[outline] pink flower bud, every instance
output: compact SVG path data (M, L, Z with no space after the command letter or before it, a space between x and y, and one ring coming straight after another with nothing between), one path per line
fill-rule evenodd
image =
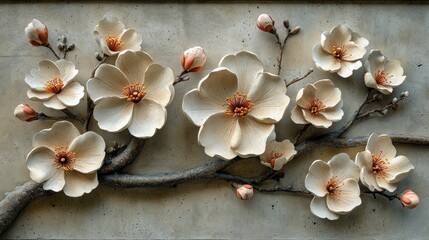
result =
M248 184L245 184L240 187L236 189L236 193L238 198L242 200L246 200L251 198L253 195L253 188L252 186Z
M407 208L411 209L416 207L419 203L419 198L417 194L411 190L405 190L400 196L399 198L404 207Z
M37 46L46 45L48 44L48 29L45 24L36 19L33 19L33 21L29 23L25 30L26 35L29 41L33 46Z
M30 122L37 119L37 115L39 114L28 105L26 104L20 104L15 108L14 113L14 114L19 120Z
M181 59L181 63L183 67L184 70L188 72L197 72L201 70L204 66L207 58L203 48L202 48L198 46L189 49L185 51L182 55Z
M275 23L271 17L267 14L262 14L258 17L257 22L257 24L256 24L259 29L265 32L274 32L275 30L274 23Z

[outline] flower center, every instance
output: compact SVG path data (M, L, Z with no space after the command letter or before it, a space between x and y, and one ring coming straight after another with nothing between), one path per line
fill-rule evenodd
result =
M65 171L72 171L73 169L74 162L76 161L76 154L75 152L67 151L67 148L69 147L58 146L56 148L55 146L54 163L55 163L57 168L59 169L61 168Z
M388 167L387 165L388 163L387 159L383 159L381 155L383 154L382 153L381 151L380 155L372 154L372 161L373 165L372 166L372 170L374 174L383 174L384 172Z
M334 196L338 196L339 192L337 191L336 191L340 186L339 182L336 176L330 178L326 185L326 189L330 195Z
M375 76L375 80L377 84L384 85L382 84L386 83L387 79L386 75L388 74L384 73L384 71L382 71L378 70Z
M283 153L273 152L272 152L269 159L270 164L273 169L275 164L276 159L277 159L283 156L284 155Z
M127 99L127 100L132 102L137 103L146 95L145 88L145 86L139 82L134 83L136 84L131 84L124 87L123 90L123 94Z
M312 115L317 115L321 112L325 111L326 106L325 106L321 100L317 99L312 99L314 100L309 100L308 107L309 110Z
M108 48L113 51L118 51L120 50L122 46L122 42L120 41L118 37L110 35L106 37L106 40Z
M44 86L44 88L48 91L52 93L57 94L61 92L64 85L63 82L59 77L55 77L55 78L48 80Z
M347 51L348 50L344 49L344 45L342 45L338 47L334 45L332 48L332 56L336 58L337 60L337 61L341 62L342 58L343 58Z
M225 98L225 99L227 103L223 105L226 106L225 114L230 116L237 117L243 117L247 115L251 111L251 107L255 105L251 102L251 99L248 99L246 94L243 94L239 92L238 92L233 95L233 97L229 97Z

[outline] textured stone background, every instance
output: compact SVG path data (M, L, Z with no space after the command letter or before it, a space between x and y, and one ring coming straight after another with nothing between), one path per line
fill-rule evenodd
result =
M284 36L282 21L287 18L293 26L300 25L303 31L288 41L284 57L282 77L290 79L301 75L314 65L311 56L311 47L320 40L320 33L344 22L371 42L367 50L378 48L387 56L401 61L407 76L406 82L393 92L396 96L402 91L409 90L411 94L396 112L364 120L353 127L348 135L363 136L372 133L398 133L429 136L427 107L429 86L428 65L429 8L425 5L414 5L261 4L257 3L247 4L139 4L135 3L105 4L72 3L68 4L44 3L40 4L0 4L1 41L0 48L0 96L2 101L0 127L0 193L4 193L29 179L29 173L25 165L25 157L32 148L31 139L36 132L51 126L52 122L23 123L13 117L13 110L18 103L30 103L26 96L27 87L23 77L44 58L54 59L47 49L32 47L25 39L24 28L34 17L49 25L51 43L64 33L77 46L68 59L74 62L79 70L78 81L84 85L97 62L93 54L97 50L91 31L105 13L116 16L129 28L135 28L143 37L142 49L152 55L155 61L172 68L176 74L180 72L180 55L183 50L198 45L204 47L209 58L204 72L191 75L191 81L177 85L175 99L168 109L168 120L164 128L148 141L138 158L126 171L133 173L148 174L190 168L210 161L196 141L198 128L189 122L181 111L182 98L187 91L196 87L199 80L217 65L222 56L243 49L257 53L268 71L276 73L277 46L272 35L261 32L255 26L257 15L268 12L277 22L280 35ZM390 238L404 239L426 238L429 234L428 149L409 145L397 145L398 153L409 157L416 168L407 179L399 184L399 191L412 187L420 196L422 202L416 210L404 210L397 201L391 202L385 199L374 199L368 195L362 196L363 204L337 221L322 220L312 215L309 209L310 198L279 193L257 193L251 201L238 201L231 187L225 182L205 181L180 185L176 188L146 189L115 189L103 186L80 198L68 198L62 193L38 199L25 208L2 238L246 238ZM294 100L297 91L307 83L330 77L343 92L345 116L341 122L334 124L333 128L338 128L350 117L364 97L363 69L359 69L350 79L342 79L335 75L316 70L310 77L288 89L288 95ZM286 176L282 183L303 187L304 177L311 162L316 159L327 160L344 149L325 148L316 150L286 165ZM277 126L278 140L292 138L300 127L290 121L291 102L283 119ZM249 174L261 169L257 160L250 160L246 163ZM70 110L82 115L85 111L85 102ZM52 114L56 114L37 103L31 103L36 109ZM346 150L353 158L363 147ZM109 145L117 135L103 133ZM125 142L129 137L125 131L118 136Z

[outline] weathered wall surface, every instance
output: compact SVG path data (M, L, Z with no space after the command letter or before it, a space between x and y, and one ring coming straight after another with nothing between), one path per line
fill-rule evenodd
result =
M72 3L68 4L43 3L39 4L0 4L0 21L2 28L0 51L0 96L2 104L0 111L0 193L4 193L29 180L29 173L25 165L25 157L32 148L31 141L34 133L51 126L52 122L23 123L13 117L13 110L18 103L30 103L26 96L27 87L23 77L43 59L53 57L47 49L33 47L25 40L24 27L34 18L44 21L49 26L51 43L62 34L67 35L70 42L76 43L76 49L69 57L79 70L77 80L84 85L97 62L93 54L97 49L92 34L93 28L105 14L116 16L128 27L136 29L143 37L142 49L151 54L155 61L170 68L177 74L181 71L180 56L183 50L198 45L204 47L209 58L204 71L191 75L190 81L177 85L175 99L168 109L168 120L164 128L148 141L138 158L127 170L131 173L148 174L189 168L210 161L196 141L198 129L182 114L181 105L184 93L197 86L199 79L216 67L222 56L241 50L255 51L265 65L266 70L275 73L278 49L273 36L259 31L254 24L259 14L268 13L277 21L280 34L283 38L281 22L287 18L293 26L299 25L303 30L287 43L284 58L282 77L290 79L303 74L314 65L311 55L311 47L320 41L320 33L344 22L370 41L368 50L378 48L387 56L401 61L407 76L406 82L395 91L395 95L408 89L410 96L396 112L390 112L384 117L373 117L360 122L350 130L347 135L366 136L372 133L398 133L429 136L428 123L429 86L428 65L429 7L424 5L386 5L250 4L139 4L135 3L105 4ZM309 208L311 198L280 193L257 193L251 201L239 201L228 183L212 181L185 184L174 188L150 189L118 189L102 186L80 198L70 198L61 193L37 199L24 209L16 221L2 237L7 238L253 238L398 238L426 238L429 234L429 201L428 148L408 145L398 145L398 153L409 157L416 168L407 179L399 184L399 191L412 187L420 195L421 203L416 210L403 210L398 201L390 202L385 199L374 199L369 195L362 196L363 204L337 221L322 220L312 215ZM288 95L294 100L297 91L307 83L329 77L343 92L345 118L332 127L338 127L345 123L361 102L366 92L363 81L364 69L359 69L350 79L342 79L335 75L317 70L305 80L288 88ZM312 161L316 159L326 160L345 149L318 149L286 165L286 176L282 183L303 187L305 174ZM292 138L300 127L290 121L290 112L294 104L292 100L283 119L277 126L278 140ZM82 116L85 112L85 103L71 109ZM38 103L31 103L38 110L53 114ZM346 150L352 158L362 147ZM250 167L259 168L258 160L248 160ZM105 134L108 145L116 138L111 134ZM123 143L128 137L127 133L121 133Z

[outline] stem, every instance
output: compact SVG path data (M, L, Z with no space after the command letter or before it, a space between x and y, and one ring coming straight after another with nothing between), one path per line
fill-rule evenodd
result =
M296 189L291 185L287 186L287 187L279 185L274 186L270 186L266 187L267 186L262 186L252 185L255 190L262 192L284 192L300 194L308 196L313 196L310 191Z
M183 70L176 78L174 82L173 81L173 86L180 82L187 81L189 80L189 77L182 77L186 74L190 72L187 72L189 71Z
M55 117L49 116L45 114L42 112L40 113L38 113L34 120L52 120L59 121L66 120L70 117Z
M277 59L278 70L277 75L280 75L281 72L282 60L284 48L284 43L283 46L280 40L280 38L276 30L272 31L271 33L275 35L277 42L275 42L279 45L280 53L279 57ZM285 41L287 37L288 36L286 36Z
M373 195L374 199L376 199L376 195L378 195L382 196L386 198L390 201L394 200L395 199L399 199L397 200L401 199L395 194L396 195L390 195L383 192L378 192L364 191L366 192L362 192L364 193Z
M45 44L47 45L42 45L44 46L51 50L51 51L55 56L59 61L61 58L60 56L59 58L59 56L55 51L50 44L50 43Z
M70 117L74 119L80 121L78 122L84 123L84 119L72 113L72 112L67 109L62 109L64 110L60 110L64 113Z
M313 68L310 68L306 74L300 77L298 77L292 80L290 83L286 84L286 87L288 87L293 84L298 82L304 79L311 74L314 70Z
M299 130L293 141L293 144L296 144L299 140L299 139L305 132L310 126L312 124L307 124L300 130Z

